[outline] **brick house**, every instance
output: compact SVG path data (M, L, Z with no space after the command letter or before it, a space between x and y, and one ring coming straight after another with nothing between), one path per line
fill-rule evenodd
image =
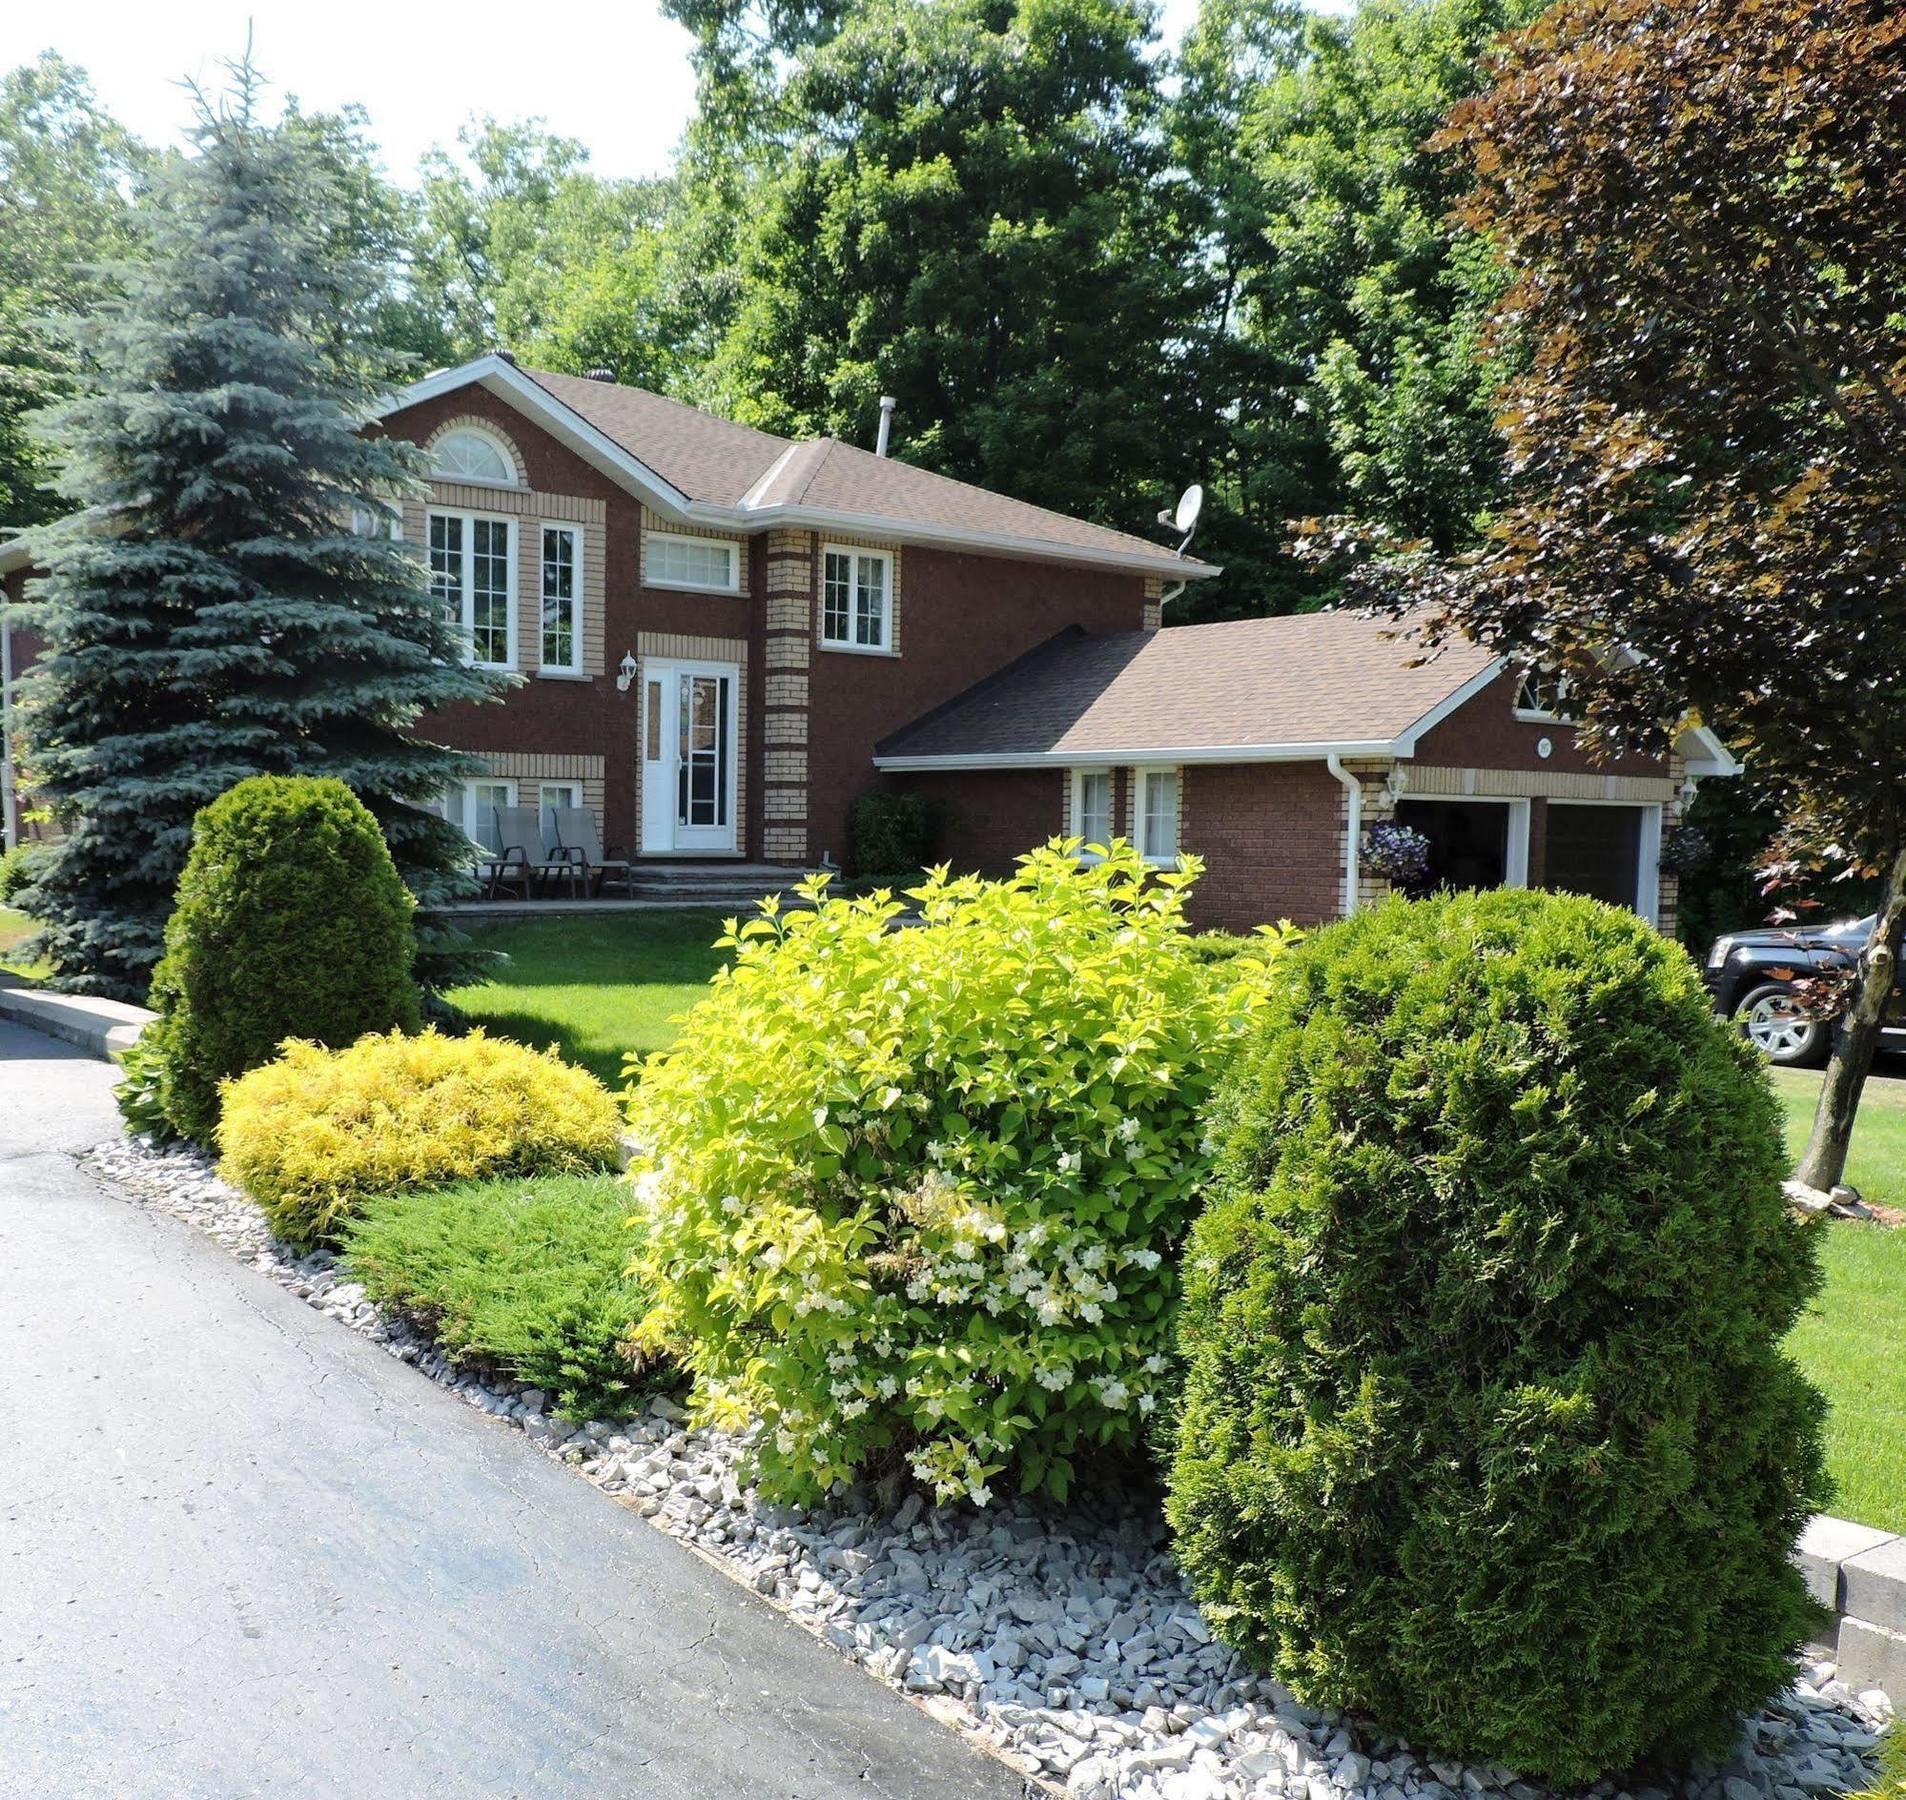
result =
M474 838L490 835L495 805L583 803L598 812L605 836L663 872L714 863L801 866L848 858L848 811L869 786L915 787L933 800L944 856L992 872L1054 832L1124 832L1161 857L1194 849L1210 864L1198 907L1205 922L1243 926L1280 915L1313 923L1378 890L1357 868L1361 829L1393 812L1431 827L1451 879L1601 882L1610 843L1635 866L1630 904L1671 916L1672 884L1655 880L1651 856L1690 775L1730 766L1714 743L1689 733L1675 762L1591 766L1565 724L1513 710L1511 677L1476 651L1451 652L1423 670L1372 625L1337 616L1158 630L1171 588L1218 572L1157 543L1057 515L830 439L791 442L610 381L527 371L492 354L424 379L397 397L374 426L422 446L432 479L401 522L444 605L463 622L473 660L519 677L502 702L432 714L422 729L485 760L487 771L443 804ZM16 599L27 573L18 547L0 547L0 574ZM16 673L34 648L17 626L8 635Z

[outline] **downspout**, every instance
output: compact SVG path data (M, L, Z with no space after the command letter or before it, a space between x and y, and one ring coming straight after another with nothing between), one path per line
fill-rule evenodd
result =
M1325 758L1327 770L1347 791L1347 838L1343 916L1347 918L1356 913L1360 882L1360 851L1362 804L1362 788L1360 780L1344 767L1338 754L1332 753Z

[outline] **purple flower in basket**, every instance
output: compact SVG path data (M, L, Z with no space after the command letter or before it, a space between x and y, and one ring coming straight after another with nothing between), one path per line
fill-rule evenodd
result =
M1370 873L1387 881L1400 892L1414 896L1428 891L1430 876L1431 843L1423 833L1407 825L1390 822L1373 825L1364 836L1362 853L1364 864Z

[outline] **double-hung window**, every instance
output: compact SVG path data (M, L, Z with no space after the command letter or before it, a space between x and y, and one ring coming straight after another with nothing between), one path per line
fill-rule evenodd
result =
M830 546L824 549L821 642L826 647L878 653L892 650L892 558L888 553L848 547Z
M576 673L581 670L581 636L580 625L582 536L580 526L545 524L541 527L540 666L545 671Z
M1179 852L1179 827L1180 797L1178 772L1174 769L1148 769L1140 771L1139 808L1139 834L1142 853L1149 862L1160 865L1175 865Z
M428 522L428 557L432 593L448 617L464 632L469 660L477 666L502 669L514 667L514 617L515 571L510 520L478 514L431 510Z
M1081 770L1074 773L1072 824L1072 835L1082 840L1082 859L1097 860L1097 853L1110 845L1114 835L1113 812L1113 780L1110 770Z

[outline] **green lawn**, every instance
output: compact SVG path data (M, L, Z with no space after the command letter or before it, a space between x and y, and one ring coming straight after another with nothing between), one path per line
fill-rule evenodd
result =
M1885 1206L1906 1208L1906 1082L1891 1076L1890 1071L1867 1082L1857 1117L1846 1179L1868 1199ZM1787 1112L1789 1145L1796 1158L1807 1141L1822 1076L1816 1071L1775 1069L1770 1072Z
M1828 1285L1789 1339L1789 1348L1832 1404L1827 1427L1828 1463L1839 1489L1830 1511L1884 1529L1906 1532L1906 1366L1894 1349L1906 1339L1906 1230L1846 1220L1827 1225L1823 1253Z
M13 908L0 907L0 971L22 975L32 975L39 972L36 966L23 963L14 953L15 948L33 931L33 923L26 915Z
M511 961L491 981L453 991L450 999L474 1020L499 1033L536 1046L552 1045L617 1089L622 1086L625 1055L664 1048L675 1038L674 1018L694 1002L726 955L710 947L720 934L723 914L707 910L657 910L518 921L477 928L472 934L479 946L506 951Z

